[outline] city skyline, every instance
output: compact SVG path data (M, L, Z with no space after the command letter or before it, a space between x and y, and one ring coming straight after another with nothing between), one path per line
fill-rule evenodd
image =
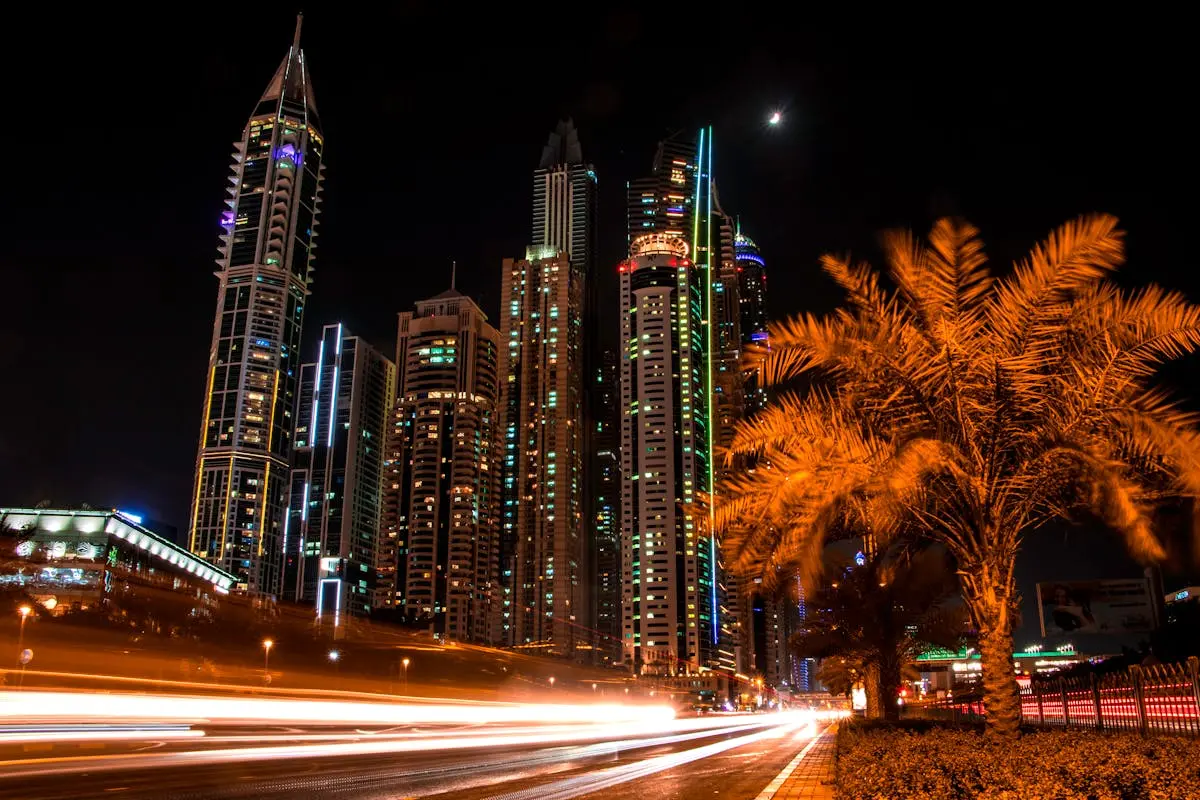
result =
M911 224L919 229L936 207L956 206L972 218L1020 242L1042 232L1066 214L1090 208L1112 209L1122 216L1131 231L1135 258L1142 273L1173 287L1189 288L1186 277L1169 271L1172 259L1152 257L1178 253L1178 238L1172 239L1171 210L1158 208L1147 211L1145 196L1166 196L1157 192L1118 194L1086 178L1096 159L1060 162L1051 144L1070 138L1065 130L1061 133L1016 133L1015 150L982 146L985 142L965 121L959 129L950 123L939 123L931 144L921 147L916 135L894 127L886 134L917 146L910 156L899 157L876 179L867 174L892 158L893 150L880 143L884 133L874 134L847 121L857 119L848 105L864 102L863 88L854 76L837 70L826 78L830 85L851 90L845 104L833 103L823 91L809 97L799 88L780 126L754 141L755 149L723 145L721 175L731 174L741 185L727 185L722 177L723 201L746 216L748 233L763 246L763 252L777 269L772 273L772 305L790 310L810 306L819 310L832 292L816 274L815 257L824 249L865 246L869 249L879 229L894 224ZM147 368L167 370L162 403L146 404L123 392L119 406L115 398L89 396L86 404L68 414L57 415L65 419L78 419L78 442L61 439L71 426L61 432L37 423L42 412L28 406L29 400L16 392L5 400L14 411L7 418L32 420L32 428L49 437L46 452L69 452L73 457L54 474L37 449L23 446L25 433L12 428L1 444L11 459L18 453L30 455L27 466L17 475L13 490L32 503L47 497L98 502L140 509L175 523L183 531L187 526L187 498L194 475L186 455L180 468L178 454L194 448L196 429L193 410L204 379L203 368L196 370L197 354L207 351L207 343L196 343L211 336L212 306L192 310L195 296L211 297L211 282L206 265L213 215L219 212L219 195L214 196L214 183L228 166L219 147L210 143L228 141L230 130L243 119L237 108L251 106L259 94L255 87L278 63L278 53L268 44L269 34L286 42L292 22L275 14L248 17L249 30L265 42L262 52L239 55L221 52L222 63L239 65L233 73L217 70L202 74L202 59L192 73L183 73L182 85L195 85L202 105L211 109L190 135L196 162L190 176L172 169L168 184L153 170L146 175L146 186L155 186L153 202L179 221L168 223L166 229L182 236L173 246L169 269L151 268L150 248L136 243L130 248L114 247L118 234L105 229L120 226L94 225L89 233L101 246L88 248L88 259L96 262L91 275L77 272L57 292L72 308L74 294L85 290L90 297L117 297L119 292L155 298L153 303L139 302L154 326L170 321L180 339L171 342L169 358L162 355L163 342L132 346L116 328L95 331L100 352L127 353L128 374L146 374ZM338 270L321 273L320 289L307 310L317 324L345 317L341 309L349 309L348 324L378 346L386 344L394 313L419 296L429 296L422 281L443 280L455 255L459 255L462 290L474 294L485 310L493 311L498 306L498 294L489 296L487 275L501 255L521 252L524 236L520 229L526 208L516 200L524 195L530 159L536 159L536 151L518 158L504 137L487 146L488 165L511 159L514 181L492 181L507 188L495 194L505 202L522 206L506 222L488 223L488 213L479 214L480 239L467 239L461 246L467 253L435 253L427 277L389 284L387 277L377 295L387 298L384 305L371 307L372 300L348 302L351 287L362 280L364 257L352 239L369 237L351 237L351 219L359 210L350 205L353 184L344 183L339 237L330 237L326 218L322 255L337 258ZM631 161L644 161L647 147L661 135L660 123L677 126L687 123L696 110L683 100L649 116L635 114L634 107L625 106L619 116L638 120L615 130L612 118L591 112L573 114L590 141L595 141L601 175L612 175L601 184L602 200L621 194L620 179L634 170L612 169L614 149L628 147ZM746 144L744 133L749 128L757 137L765 111L774 105L757 93L751 104L727 103L728 111L719 111L725 123L734 122L738 144ZM820 129L811 128L813 118L838 118L840 135L850 137L845 143L846 152L866 153L865 167L856 169L824 140ZM107 420L130 433L129 445L116 455L113 468L96 468L91 452L102 452L109 436L100 434ZM805 208L806 214L795 214L798 186L797 159L810 150L812 162L830 158L830 166L808 174L803 193L829 208ZM974 150L1003 154L1002 167L981 173L980 184L1003 192L990 199L982 189L970 190L964 172L979 164ZM520 120L509 140L524 142L529 151L547 125L560 115L552 108L537 117ZM317 50L317 91L322 94L326 81L337 81L330 86L347 86L347 68L338 68L332 55L335 49ZM1138 168L1135 174L1118 165L1116 177L1105 184L1144 186L1168 172ZM1018 212L1007 202L1049 167L1046 177L1054 191L1040 191L1032 204L1023 201ZM17 287L34 300L31 310L42 308L40 297L48 296L37 276L19 273ZM43 367L27 361L16 348L22 374L29 374L36 385L58 386L59 378L43 372ZM930 157L942 131L957 131L970 146L940 152L941 160ZM171 47L180 47L180 62L194 59L194 54L205 52L200 37L210 34L201 21L195 43L185 37ZM44 257L17 241L14 264L53 264L50 255ZM1099 132L1099 139L1084 151L1090 156L1101 152L1103 144L1136 129L1118 127L1111 132ZM745 152L752 150L776 171L783 183L770 180L761 167L747 169ZM338 23L312 18L305 36L332 37ZM917 88L926 72L909 65L894 78L903 85ZM38 209L45 181L30 181L29 209ZM119 139L101 138L103 156L127 152ZM509 244L480 244L501 228L515 231ZM29 212L17 209L18 229L36 231L38 223ZM323 122L347 129L353 114L340 113L336 123L329 120L328 106L323 105ZM322 103L341 103L344 110L352 100L344 91L331 91ZM145 419L154 441L131 428L128 419ZM994 256L1005 256L1005 239L990 235ZM76 324L69 315L53 314L57 325L72 331ZM46 410L69 401L67 391L58 391ZM79 244L68 240L59 243L64 254L78 253ZM121 159L101 157L96 166L107 171ZM1009 96L992 97L991 102L1010 108L1016 102ZM100 280L107 274L136 276L127 282ZM708 101L713 109L730 99L719 92ZM130 94L148 102L154 93L139 91L135 84ZM164 192L165 186L188 186L187 181L195 182L192 190ZM987 74L972 66L970 80L982 78L987 87ZM1114 568L1125 562L1102 554L1100 559ZM433 228L432 240L445 241L445 228ZM337 155L349 165L354 154L345 147ZM813 62L827 63L828 54L816 49ZM1120 102L1137 106L1150 98L1131 100L1119 94ZM110 253L119 253L126 266L114 267ZM579 97L572 91L552 91L558 98ZM896 112L900 103L883 99L883 107ZM905 165L911 162L923 164L920 174L915 174ZM86 381L94 367L81 365L81 379ZM765 187L761 197L747 189L756 183ZM1014 214L1011 222L999 223L999 213ZM783 235L796 237L795 242L782 247ZM781 156L777 148L784 145L793 155ZM118 127L111 133L99 131L101 137L117 136ZM127 101L117 97L115 109L124 107ZM351 179L335 170L336 181ZM471 252L480 248L488 255L476 257ZM780 210L765 209L764 205L778 206L783 199ZM1039 108L1037 98L1023 101ZM82 222L87 215L77 212L73 216ZM18 310L16 320L22 320L26 311ZM121 192L140 191L120 185ZM1095 557L1092 552L1081 554L1084 559ZM104 62L97 62L96 69L106 69ZM146 207L131 200L129 207ZM613 218L611 204L605 218ZM845 214L847 207L856 209L855 213ZM152 105L153 114L164 113ZM41 330L35 321L30 329ZM847 198L870 197L868 201ZM1147 149L1150 159L1156 150ZM334 69L342 69L340 79ZM219 106L211 98L219 96ZM187 304L178 299L191 298Z
M1191 214L1176 198L1195 173L1186 116L1190 51L1181 28L1120 18L1011 15L947 48L941 22L779 25L778 14L741 5L703 16L668 8L509 9L468 18L449 5L409 4L303 13L259 5L179 20L160 10L21 8L0 58L10 80L1 266L10 303L0 319L0 612L2 724L13 755L0 777L25 797L269 797L310 793L460 797L855 797L933 793L1120 793L1200 794L1200 438L1200 272L1192 268Z

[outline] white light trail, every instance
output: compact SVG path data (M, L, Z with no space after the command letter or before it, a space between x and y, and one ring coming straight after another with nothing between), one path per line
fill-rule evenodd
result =
M807 724L812 718L811 713L798 712L790 714L733 715L652 722L600 723L573 726L539 725L500 731L456 732L417 735L360 737L355 741L315 744L296 744L189 750L170 752L158 751L85 757L23 760L0 762L0 777L10 779L127 769L143 769L285 759L337 758L417 752L471 750L476 748L558 746L589 740L605 740L595 746L602 752L616 749L651 746L728 733L738 734L757 729L765 730L716 744L735 746L776 735L779 727ZM708 751L700 748L689 753L703 752L695 758L704 758Z
M153 694L105 694L31 691L23 692L0 692L0 719L14 719L22 721L64 719L77 720L240 721L364 725L464 724L609 722L643 724L670 721L675 717L671 707L610 704L521 704L461 705L442 703L377 703L344 701L208 697Z

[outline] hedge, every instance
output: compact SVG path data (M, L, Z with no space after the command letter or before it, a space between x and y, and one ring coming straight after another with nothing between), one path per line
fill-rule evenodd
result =
M875 726L851 723L839 730L837 774L840 800L894 800L900 798L1006 800L1181 800L1200 797L1200 740L1165 737L1144 739L1135 735L1074 731L1043 731L1027 733L1011 743L988 740L979 729L930 726Z

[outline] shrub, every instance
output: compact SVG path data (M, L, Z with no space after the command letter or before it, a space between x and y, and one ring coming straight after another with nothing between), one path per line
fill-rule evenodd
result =
M1167 737L1143 739L1134 735L1075 731L1037 731L1013 740L996 741L985 738L977 728L870 726L849 724L839 732L837 774L840 800L893 800L898 798L1008 800L1177 800L1200 797L1200 741Z

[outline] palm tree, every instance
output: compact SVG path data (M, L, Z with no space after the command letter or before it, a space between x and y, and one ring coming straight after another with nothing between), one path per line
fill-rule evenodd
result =
M1200 446L1193 416L1178 409L1152 381L1160 364L1195 351L1200 343L1200 310L1175 293L1151 286L1131 293L1105 280L1124 260L1123 235L1113 217L1095 214L1061 226L1003 278L991 274L975 227L948 219L937 222L925 244L903 231L884 237L891 289L871 267L826 255L822 267L847 292L848 305L828 317L801 315L770 328L771 349L756 356L764 383L779 385L808 374L815 388L783 394L761 414L738 425L728 459L753 464L727 486L718 522L726 527L730 558L741 571L769 577L780 570L813 574L826 535L851 519L882 541L911 526L943 545L955 562L966 605L979 632L990 733L1015 736L1020 716L1012 659L1012 631L1018 600L1012 571L1024 537L1048 519L1069 517L1083 509L1099 513L1142 561L1161 560L1166 551L1149 524L1153 506L1167 495L1200 496Z
M860 565L833 570L824 586L807 601L808 613L799 633L792 639L792 645L801 656L822 659L835 659L852 666L864 682L868 703L868 715L899 719L898 691L918 656L932 647L956 648L966 636L965 619L950 602L957 597L957 581L943 553L927 549L912 553L905 547L893 547Z

